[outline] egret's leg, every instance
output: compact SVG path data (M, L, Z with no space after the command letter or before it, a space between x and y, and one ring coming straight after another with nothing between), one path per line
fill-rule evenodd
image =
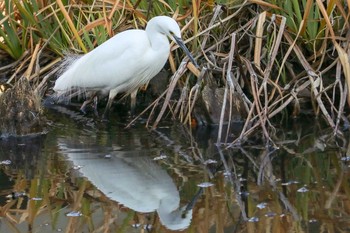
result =
M82 106L80 107L80 111L84 113L85 115L86 113L86 106L94 101L95 97L97 97L97 92L93 92L95 93L92 93L91 97L87 100L83 102ZM96 109L95 111L97 111Z
M130 109L131 115L134 115L135 112L136 100L138 90L133 91L130 95L131 101L131 111Z
M91 101L93 100L89 99L85 101L84 101L81 107L80 106L80 111L84 114L86 114L86 106L91 103Z
M106 118L108 114L112 104L115 97L118 93L117 90L113 89L111 90L110 90L107 104L105 110L103 114L103 118Z
M98 96L96 95L93 100L93 107L95 116L98 117L97 104L98 106Z

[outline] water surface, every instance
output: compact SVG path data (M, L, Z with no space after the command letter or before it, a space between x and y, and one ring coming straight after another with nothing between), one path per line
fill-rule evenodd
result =
M129 129L123 129L129 120L123 116L115 116L108 122L100 122L77 113L48 110L48 118L51 122L47 134L34 137L0 139L0 158L0 193L1 217L0 232L229 232L350 232L350 204L348 136L334 138L330 130L324 129L311 119L310 122L289 122L277 128L273 137L275 145L265 146L258 137L253 137L241 147L227 149L216 147L216 127L189 130L173 121L164 124L155 131L148 131L141 120Z

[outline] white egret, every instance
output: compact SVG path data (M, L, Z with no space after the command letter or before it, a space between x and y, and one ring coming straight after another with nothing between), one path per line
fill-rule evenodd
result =
M135 97L139 87L145 84L161 71L169 56L170 52L170 44L168 38L172 40L182 48L193 63L197 66L195 61L181 39L181 34L179 26L174 19L166 16L158 16L151 19L148 23L145 30L133 29L119 33L88 53L73 61L66 68L57 80L53 89L56 93L57 97L72 97L72 93L80 94L83 93L89 93L90 98L83 103L81 110L84 111L85 106L90 103L97 96L105 96L109 94L107 105L104 114L105 117L112 104L113 100L118 93L130 94Z

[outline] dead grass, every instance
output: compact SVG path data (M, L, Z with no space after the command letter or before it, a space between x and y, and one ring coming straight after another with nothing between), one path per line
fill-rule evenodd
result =
M203 87L214 83L219 88L225 88L224 95L215 101L221 104L221 119L219 123L218 144L224 143L231 146L242 143L250 135L257 132L262 135L266 143L272 143L271 134L274 128L270 121L273 117L287 114L296 118L310 109L302 109L305 98L313 106L311 117L321 117L333 129L335 134L342 134L342 128L348 126L347 111L349 104L345 102L349 96L347 74L349 66L346 55L349 51L349 38L344 31L339 31L337 37L333 31L329 41L329 45L316 57L308 52L302 45L299 33L295 35L286 25L286 18L280 15L271 15L265 11L255 12L247 5L243 4L238 10L229 11L221 6L216 7L214 13L203 16L200 20L202 28L200 33L191 38L187 42L195 40L201 41L200 53L197 57L201 67L201 73L186 62L186 58L175 73L167 90L153 104L148 124L154 129L165 115L167 108L174 119L178 119L192 127L193 122L192 118L197 118L193 109L200 108L205 109L205 105L196 105L202 94ZM232 143L226 140L230 132L223 130L223 126L229 122L224 121L228 109L232 115L236 107L237 94L247 116L241 133ZM162 102L162 107L157 116L153 120L154 108ZM181 95L176 99L172 98L175 89L180 89ZM304 27L302 23L300 30Z
M58 30L65 34L72 51L83 52L104 42L98 38L106 39L117 32L130 28L143 27L147 18L153 14L169 14L178 19L187 45L195 55L200 67L196 67L185 59L181 61L182 54L177 54L177 46L173 47L169 62L173 75L166 91L139 115L147 114L149 118L146 125L154 130L166 115L176 119L191 127L198 125L219 124L218 143L233 145L243 143L247 137L255 133L260 133L267 143L271 142L271 134L275 130L270 121L273 117L284 115L296 118L308 111L314 117L323 118L336 134L343 134L341 129L348 127L347 111L350 103L349 85L350 69L348 54L350 41L348 19L350 14L345 11L345 3L341 1L333 1L326 5L319 1L306 1L306 10L313 10L312 14L301 8L290 12L276 3L255 0L233 2L232 4L212 6L201 2L191 7L183 6L180 10L176 5L161 3L143 10L137 7L146 7L139 1L135 5L98 1L92 6L74 4L70 6L63 6L60 1L51 5L57 9L46 16L58 18L59 10L61 20L50 38L33 42L30 51L24 53L17 63L8 67L12 75L7 82L13 84L17 76L26 76L37 88L38 93L44 96L49 79L53 79L56 63L61 59L48 51L54 51L52 43ZM224 129L224 125L232 123L238 111L245 120L241 134L233 141L227 141L230 128ZM203 96L203 90L219 89L212 103L218 102L217 106L208 105L207 96ZM217 122L212 122L210 115L215 110ZM312 109L304 106L305 101L311 104ZM291 17L299 16L292 25ZM41 12L48 11L48 7ZM209 118L201 116L207 114Z

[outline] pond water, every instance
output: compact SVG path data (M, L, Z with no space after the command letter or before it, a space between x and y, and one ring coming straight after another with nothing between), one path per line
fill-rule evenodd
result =
M350 199L348 136L334 137L331 130L323 128L312 119L303 122L291 121L279 124L273 132L274 147L261 146L258 138L252 138L241 147L226 149L215 146L217 132L215 127L189 130L173 122L164 123L155 131L148 131L141 120L128 130L124 128L129 119L123 116L113 116L109 122L99 122L79 114L65 114L60 111L48 110L47 117L51 122L47 134L33 137L0 139L0 214L0 232L181 232L228 232L350 232Z

